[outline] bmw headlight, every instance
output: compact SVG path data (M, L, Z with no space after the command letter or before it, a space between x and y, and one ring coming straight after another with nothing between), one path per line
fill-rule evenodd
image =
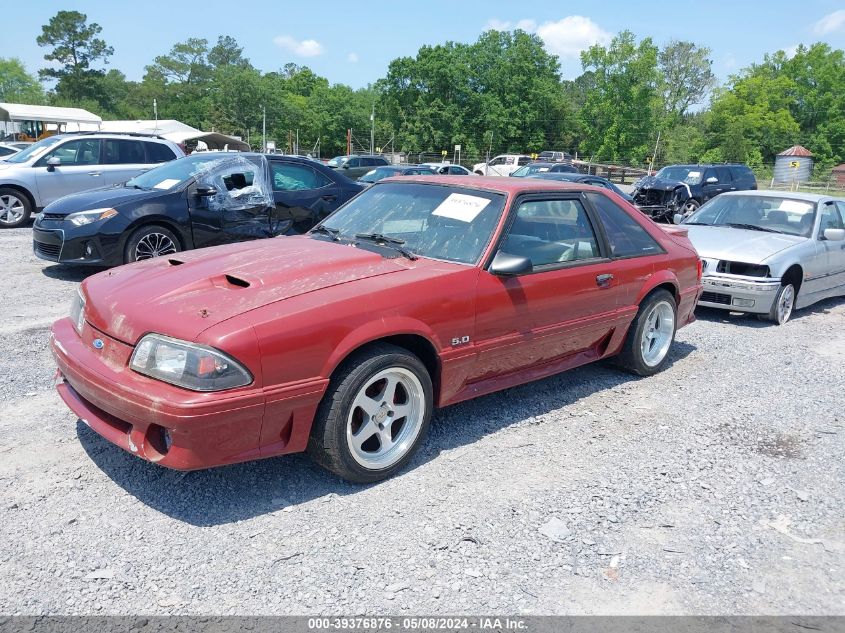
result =
M148 376L177 386L196 391L219 391L248 385L254 380L249 371L234 359L216 349L206 346L179 340L157 334L148 334L143 337L135 348L130 361L130 367L135 371Z
M66 216L65 220L76 226L82 226L90 223L108 219L117 215L119 213L113 208L99 208L78 212L72 213Z
M73 322L75 327L81 335L84 323L84 315L85 301L80 288L77 288L77 292L74 297L71 306L70 313L70 317Z

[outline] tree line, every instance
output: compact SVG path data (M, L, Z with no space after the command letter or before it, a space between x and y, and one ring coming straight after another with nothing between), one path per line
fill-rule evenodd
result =
M796 143L811 149L821 171L845 161L845 53L822 42L798 47L792 56L777 50L717 85L708 48L686 41L672 40L661 49L649 37L639 39L629 31L619 32L608 45L595 45L581 53L582 74L573 80L562 79L558 58L547 52L539 36L521 31L486 31L473 43L450 42L420 48L415 56L391 60L385 77L360 90L327 81L306 67L290 63L266 74L253 66L234 37L221 35L214 41L191 37L152 59L140 81L129 81L119 69L105 69L114 50L101 36L102 28L77 11L59 11L42 29L36 43L45 49L45 65L34 78L17 58L0 59L0 101L84 107L108 119L151 119L155 98L159 119L177 119L194 127L238 135L260 147L263 111L265 107L268 136L284 149L296 129L303 152L319 143L322 155L345 153L347 128L366 138L374 108L377 144L408 152L439 152L460 144L465 155L562 149L596 161L642 164L654 157L658 163L738 161L757 167L773 163L776 153Z

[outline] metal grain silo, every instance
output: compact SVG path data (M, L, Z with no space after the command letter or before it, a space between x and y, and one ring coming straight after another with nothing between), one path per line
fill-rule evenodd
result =
M805 182L811 179L813 165L813 156L811 152L798 144L776 155L773 179L775 183L788 183Z

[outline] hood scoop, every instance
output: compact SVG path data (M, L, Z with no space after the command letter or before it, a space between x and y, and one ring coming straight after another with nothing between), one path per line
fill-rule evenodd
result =
M185 263L184 261L171 258L167 260L170 265L172 266L176 266L181 265Z
M225 274L224 279L232 286L242 288L249 288L252 284L248 281L230 274Z

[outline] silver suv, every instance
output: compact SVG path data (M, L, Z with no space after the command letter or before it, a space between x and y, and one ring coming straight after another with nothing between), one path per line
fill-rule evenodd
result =
M0 161L0 228L14 228L25 224L33 212L38 212L53 201L68 194L124 182L157 164L184 156L182 149L171 141L155 136L114 133L78 133L51 136L33 144L23 150Z

